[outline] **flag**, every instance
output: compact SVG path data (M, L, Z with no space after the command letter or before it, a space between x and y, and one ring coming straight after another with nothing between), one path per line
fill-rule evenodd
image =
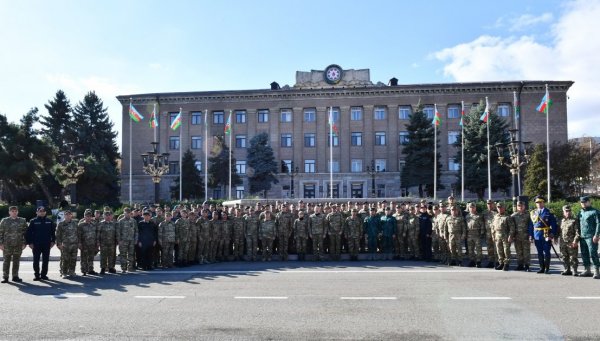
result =
M137 109L132 105L134 104L130 103L129 112L130 117L133 121L138 122L139 122L145 118L137 111Z
M437 105L435 103L434 105L434 117L432 121L432 124L436 126L439 126L441 123L441 115L438 111L437 109Z
M159 124L157 115L156 110L156 104L154 104L154 106L151 116L149 124L151 128L157 128Z
M546 92L540 103L536 108L536 109L538 112L548 114L548 110L551 105L552 105L552 101L550 98L548 90L546 88Z
M179 128L182 122L181 121L182 111L180 108L180 111L171 124L171 126L170 126L172 130L177 130L177 128Z
M461 117L459 123L459 124L462 128L463 124L463 120L465 113L464 105L464 101L461 101Z
M335 136L339 136L339 131L337 126L334 121L333 117L333 113L334 112L330 111L329 118L329 123L331 131L332 131Z
M480 118L480 121L487 123L489 118L489 104L487 98L486 99L486 105L483 113Z
M513 92L514 96L514 111L515 121L518 121L520 116L520 104L518 99L517 96L516 92Z
M231 134L231 112L230 110L229 116L226 123L224 130L224 134L228 135Z

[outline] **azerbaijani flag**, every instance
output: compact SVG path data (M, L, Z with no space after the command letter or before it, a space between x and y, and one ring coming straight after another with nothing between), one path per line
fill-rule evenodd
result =
M434 117L432 121L432 124L436 126L439 126L441 123L441 115L438 111L437 109L437 105L435 103L434 105Z
M149 124L151 128L157 128L159 124L157 115L156 110L156 104L155 102L154 106L151 116Z
M129 114L131 119L136 122L139 122L144 119L144 118L133 105L134 104L130 103L129 110Z
M226 123L224 130L224 134L228 135L231 134L231 112L230 110L229 116Z
M459 123L459 124L462 128L463 124L463 119L465 114L464 101L461 101L461 117Z
M549 93L547 88L546 87L546 92L540 103L536 108L536 109L538 112L548 114L549 107L552 105L552 101L550 98Z
M179 128L181 124L182 109L180 107L180 110L178 114L174 119L170 126L172 130L177 130L177 128Z
M339 131L337 126L334 121L333 117L333 113L330 109L329 118L329 122L328 122L330 126L330 130L332 131L335 136L339 136Z
M480 121L482 121L485 123L487 123L489 118L489 105L487 97L486 98L486 105L483 113L480 118Z

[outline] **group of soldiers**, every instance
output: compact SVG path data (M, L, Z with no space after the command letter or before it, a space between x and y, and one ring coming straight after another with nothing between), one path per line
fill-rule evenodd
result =
M468 267L482 267L482 244L487 246L487 267L509 271L512 242L516 249L517 270L530 271L530 243L534 242L538 250L540 273L548 273L550 265L550 249L558 239L565 269L563 275L592 276L590 259L595 267L595 278L600 278L597 245L600 234L600 212L589 205L589 197L581 198L582 211L577 219L571 215L571 207L565 206L560 224L544 205L542 197L535 198L536 209L526 212L526 202L517 202L512 215L508 215L503 202L487 201L487 210L478 213L475 203L469 203L464 211L451 195L446 202L428 203L423 200L417 204L388 202L369 203L306 203L301 200L295 205L285 202L266 205L224 207L207 204L197 205L157 206L125 208L122 215L116 218L110 208L95 211L85 210L83 219L77 220L69 210L62 212L63 219L56 225L50 221L47 235L37 244L31 240L47 219L43 207L38 210L38 216L28 223L18 216L18 207L10 207L9 216L0 222L0 248L4 253L3 282L8 281L11 261L13 280L18 281L19 260L23 249L28 245L34 250L35 280L47 279L47 253L55 244L61 250L60 271L62 277L74 276L78 250L81 255L81 272L84 276L98 274L94 269L94 257L100 252L100 274L116 272L117 248L122 273L138 270L151 270L157 267L167 268L225 261L270 261L275 253L285 262L291 252L297 254L300 262L308 256L315 261L326 259L340 261L344 252L355 262L363 252L369 260L421 260L462 267L466 255ZM585 272L578 273L578 244L581 248ZM39 260L38 252L44 259L41 273L36 264Z

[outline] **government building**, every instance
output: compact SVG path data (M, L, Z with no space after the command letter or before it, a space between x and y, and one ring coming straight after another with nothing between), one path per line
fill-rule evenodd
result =
M406 128L411 114L421 102L429 119L434 117L434 103L443 120L438 129L438 151L441 155L442 172L439 180L446 188L438 193L438 197L451 194L460 165L454 159L461 150L453 145L460 133L461 102L465 104L465 112L488 97L491 110L506 120L510 127L518 127L521 141L546 143L546 119L536 108L545 93L547 83L552 103L549 119L551 141L567 142L567 92L573 81L522 81L401 85L393 76L387 83L370 81L370 69L344 69L337 65L329 65L322 70L296 71L296 84L281 86L275 81L266 89L137 94L117 96L122 105L122 201L128 200L131 174L132 198L134 202L153 201L154 185L150 176L144 173L141 155L151 150L151 143L156 137L159 153L169 153L169 174L163 176L160 185L160 199L170 199L169 188L179 172L179 153L191 150L196 156L198 169L205 173L205 150L212 151L215 136L223 136L226 122L231 111L231 147L236 168L244 183L231 189L232 199L249 197L247 175L252 171L247 166L247 149L250 139L262 131L267 133L278 165L285 163L292 173L278 173L279 182L266 195L270 198L318 198L330 196L330 168L333 172L333 198L392 198L419 194L415 188L404 188L401 183L401 171L405 164L402 150L408 135ZM330 163L329 129L328 118L331 107L337 131L333 138L332 157ZM228 198L228 186L208 189L208 198ZM159 122L156 132L147 124L156 103ZM129 115L130 102L145 119L141 122L132 122ZM175 132L169 127L182 108L181 126ZM514 106L515 95L520 102L520 115L515 123ZM470 192L464 197L475 197Z

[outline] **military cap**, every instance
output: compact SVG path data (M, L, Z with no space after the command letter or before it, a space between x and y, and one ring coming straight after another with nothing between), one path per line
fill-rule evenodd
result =
M583 196L581 197L580 198L580 202L586 202L590 201L590 198L587 196Z
M466 206L471 207L476 207L476 204L473 202L471 202Z
M489 198L486 202L486 204L494 204L494 201L490 199Z
M338 204L336 203L334 203L330 206L334 207L338 207Z
M450 195L447 199L450 201L455 199L456 198L452 195Z
M535 199L535 203L545 203L545 201L546 201L544 197L540 196L536 196Z
M104 206L103 209L106 213L106 211L111 211L111 208L108 206Z
M505 207L504 203L499 201L500 202L496 202L496 207L498 208L502 207L503 208Z
M130 213L131 211L132 210L128 207L124 208L123 212L126 213Z
M454 210L452 211L457 210L459 209L457 205L450 205L450 210Z
M43 206L39 206L38 208L37 206L36 212L45 211L45 207Z
M105 216L112 215L112 212L110 211L104 211L104 214Z
M352 207L351 212L358 212L358 209L357 208L353 208Z
M92 210L88 209L87 208L84 212L84 216L91 216L93 215Z
M18 207L16 206L10 206L9 209L9 211L18 210Z
M65 214L72 214L71 210L67 209L62 212Z
M565 205L562 207L563 211L571 211L571 207L569 205Z
M144 210L143 214L144 216L149 215L151 215L151 212L148 210Z

